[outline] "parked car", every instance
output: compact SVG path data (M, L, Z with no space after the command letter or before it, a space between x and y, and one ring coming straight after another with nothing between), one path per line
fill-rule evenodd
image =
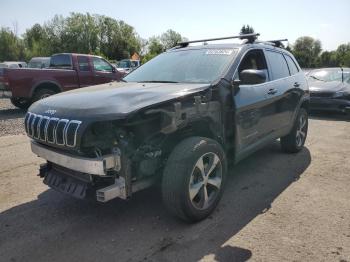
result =
M346 112L350 113L350 68L322 68L310 71L307 76L309 82L311 99L310 100L310 108L315 110L330 111L340 112L344 113Z
M237 162L267 144L280 138L282 149L287 152L296 153L302 149L307 135L309 98L307 81L292 53L268 43L254 42L257 34L235 36L249 41L245 44L230 44L190 46L194 41L181 43L176 47L161 54L124 77L122 82L89 87L52 96L34 103L24 118L26 131L31 140L31 150L48 162L40 167L40 175L46 184L59 191L78 198L93 197L100 202L106 202L117 197L124 199L131 197L133 193L157 183L161 183L163 202L172 213L187 221L199 221L208 216L215 208L219 201L226 183L228 152L232 161ZM214 39L200 40L208 42Z
M14 61L6 61L2 63L0 63L0 68L25 68L27 67L27 63L26 62Z
M5 68L0 70L0 97L7 97L11 98L11 102L17 107L22 108L27 108L31 103L54 94L82 87L106 83L114 81L119 81L124 74L117 71L109 62L102 58L97 56L78 54L63 53L54 55L50 58L50 68L41 70L33 69L11 69Z
M38 68L40 69L45 68L49 68L50 66L50 57L33 57L29 62L28 64L28 68Z
M140 62L139 60L123 59L117 63L117 70L123 73L127 74L131 72L133 70L140 66Z

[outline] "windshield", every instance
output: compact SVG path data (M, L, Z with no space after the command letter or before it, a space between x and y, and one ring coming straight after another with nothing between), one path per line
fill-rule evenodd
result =
M217 79L220 75L227 67L229 63L237 53L237 49L192 49L187 50L168 52L164 53L151 60L126 76L123 80L130 82L175 82L198 83L209 83Z
M325 82L338 81L342 81L342 71L338 68L336 69L324 69L314 70L312 71L308 74L309 80L316 80Z
M118 68L130 68L131 66L130 61L120 61L118 64Z

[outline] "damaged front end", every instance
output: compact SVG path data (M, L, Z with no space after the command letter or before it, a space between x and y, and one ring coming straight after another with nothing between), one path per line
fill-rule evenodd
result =
M28 126L28 133L33 133L32 150L35 154L47 160L47 164L41 166L39 175L44 178L44 183L54 189L78 198L92 197L101 202L106 202L114 198L128 199L133 193L155 184L159 179L168 156L177 143L187 137L194 135L200 135L213 138L219 141L223 141L223 134L221 110L221 104L212 97L211 90L207 90L207 92L165 103L156 107L151 107L134 113L123 119L100 121L96 121L84 126L83 120L82 129L76 128L76 147L72 148L51 144L36 138L36 133L31 127L38 128L38 135L40 139L40 123L36 124L34 119ZM48 135L51 123L47 123L48 128L43 134ZM57 132L60 128L57 124L53 129ZM64 133L68 128L63 127ZM62 123L59 119L56 123Z

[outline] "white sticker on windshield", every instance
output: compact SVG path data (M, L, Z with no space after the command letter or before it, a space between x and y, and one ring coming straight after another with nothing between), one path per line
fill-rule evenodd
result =
M233 51L233 49L210 49L208 50L207 50L205 54L208 55L231 55Z

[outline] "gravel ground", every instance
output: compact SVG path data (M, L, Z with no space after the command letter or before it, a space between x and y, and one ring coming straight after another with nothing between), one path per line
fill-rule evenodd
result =
M28 138L24 135L0 136L0 261L157 261L299 261L327 261L350 262L350 166L349 162L350 148L350 121L343 117L316 115L310 120L308 137L305 148L299 154L285 154L281 152L278 142L274 143L244 160L234 167L230 168L227 186L222 200L212 216L198 224L187 224L177 220L166 212L159 197L159 190L154 188L135 194L130 201L114 200L104 204L81 201L63 195L50 189L36 176L39 164L44 162L30 152ZM1 124L13 119L15 108L1 111ZM21 125L8 130L23 132ZM22 119L23 113L17 111L17 119Z
M24 134L25 132L23 124L23 119L25 114L25 110L23 110L19 109L12 105L9 99L4 99L0 98L0 136Z

